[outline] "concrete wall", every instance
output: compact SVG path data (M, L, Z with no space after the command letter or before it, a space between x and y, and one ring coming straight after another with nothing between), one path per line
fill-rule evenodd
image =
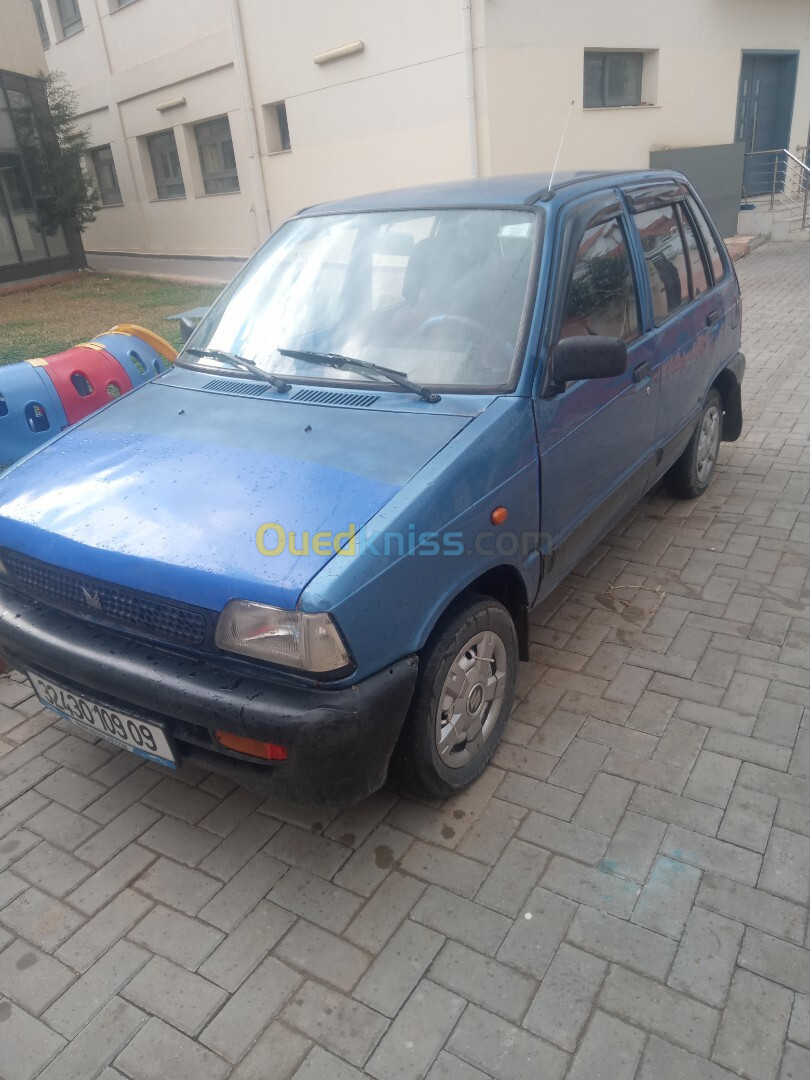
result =
M485 168L493 173L549 168L554 158L570 101L576 102L560 160L560 168L647 167L651 150L730 143L734 138L741 53L744 49L801 50L790 146L806 142L810 117L810 6L806 0L780 0L765 5L759 0L683 0L675 7L667 0L623 0L613 3L572 0L560 5L530 0L496 0L485 5L485 41L486 99L478 103L490 126L490 146ZM643 50L651 79L642 89L652 105L629 108L597 109L582 108L584 48Z
M278 222L301 207L333 197L468 175L460 12L457 0L411 0L407 5L389 0L317 0L293 5L286 0L241 0L251 84L258 115L267 104L286 99L293 150L267 156L264 163L273 219ZM367 46L361 53L320 66L312 62L315 55L359 39ZM261 129L262 149L267 152L266 133ZM263 26L266 33L250 31Z
M7 70L25 75L35 76L47 69L45 54L41 44L30 0L0 0L2 7L0 14L0 69Z
M303 206L341 195L470 175L470 161L461 0L280 0L137 0L113 12L114 0L79 0L86 29L62 41L53 29L48 65L65 72L77 91L95 143L112 145L124 206L103 208L85 236L87 249L195 255L247 255L267 232L266 202L272 227ZM472 0L478 163L481 174L550 169L571 100L575 102L560 168L647 167L651 151L728 143L733 141L741 54L744 49L801 49L791 145L805 142L810 121L810 8L807 0L682 0L676 11L664 0L570 0L564 5L545 0ZM645 50L644 106L616 109L582 108L584 50L588 48ZM236 149L240 193L203 195L192 123L227 113ZM169 127L175 130L187 192L186 200L157 201L143 136ZM252 156L249 122L231 18L232 2L239 11L245 39L245 85L256 117L259 157ZM292 148L281 153L268 132L269 104L286 101ZM364 51L327 64L314 64L314 55L362 39ZM165 111L157 106L181 96L186 103ZM28 0L1 0L18 8L20 19Z

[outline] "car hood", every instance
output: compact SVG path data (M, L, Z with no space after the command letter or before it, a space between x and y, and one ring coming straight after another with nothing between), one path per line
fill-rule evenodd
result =
M215 610L235 596L293 608L303 588L332 556L305 547L304 534L345 532L352 526L359 529L470 421L471 417L422 403L425 408L392 410L391 406L347 408L313 405L280 399L268 388L252 399L240 395L257 384L233 379L234 393L214 393L161 380L145 386L86 420L0 478L0 546L94 577ZM274 522L292 539L278 555L260 554L255 540L258 528ZM266 547L276 546L276 532L269 532Z

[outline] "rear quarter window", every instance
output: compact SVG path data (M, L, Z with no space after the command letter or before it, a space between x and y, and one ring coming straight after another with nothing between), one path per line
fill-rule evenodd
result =
M720 281L725 275L724 263L714 237L713 232L705 216L693 198L687 197L688 207L702 237L710 263L714 282Z
M678 208L685 243L691 270L693 293L697 297L708 289L708 278L701 248L690 217L683 203L679 203Z

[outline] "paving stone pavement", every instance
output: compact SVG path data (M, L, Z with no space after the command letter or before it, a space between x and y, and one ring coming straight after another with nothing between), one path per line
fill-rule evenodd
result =
M0 1075L6 1080L291 1080L563 1080L799 1080L810 1076L810 527L810 245L770 244L739 264L745 307L746 427L741 442L723 445L718 476L702 500L676 503L660 492L644 500L532 618L532 662L521 670L518 703L494 762L470 790L440 805L411 802L386 790L341 813L300 810L261 797L195 769L179 778L87 739L40 707L20 675L0 679Z

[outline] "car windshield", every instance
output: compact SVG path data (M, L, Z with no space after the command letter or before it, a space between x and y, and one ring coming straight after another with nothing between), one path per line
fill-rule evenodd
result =
M322 382L374 380L380 387L396 389L389 379L367 370L320 365L315 357L287 357L278 350L340 355L387 367L417 383L471 391L504 386L511 380L540 211L495 209L448 209L444 210L368 212L295 218L282 227L255 256L203 318L190 344L198 349L216 349L239 355L274 374Z

